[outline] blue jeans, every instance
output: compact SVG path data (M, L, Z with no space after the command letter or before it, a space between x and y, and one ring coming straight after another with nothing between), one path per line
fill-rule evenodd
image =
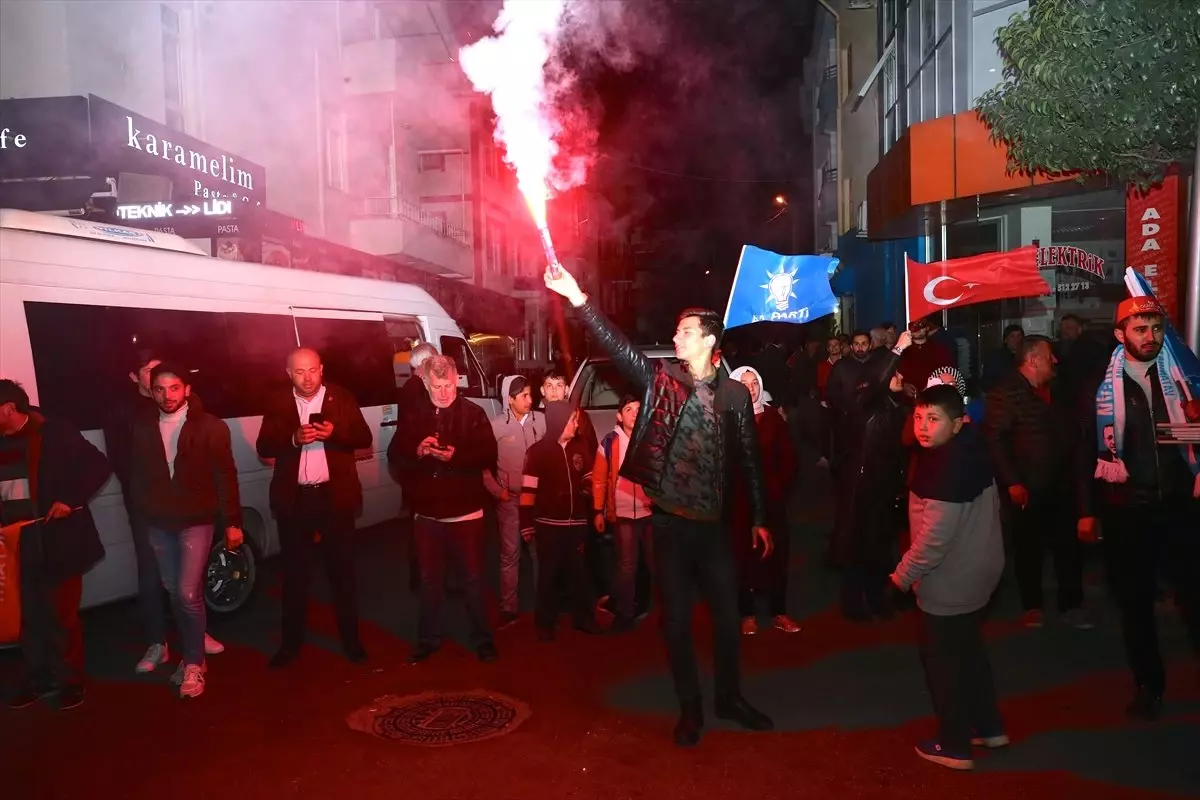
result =
M149 526L148 534L155 553L163 583L170 597L180 635L183 654L182 661L183 665L201 665L204 661L204 635L206 628L206 610L204 600L204 576L212 544L214 525L196 525L179 531L169 531Z
M651 517L645 517L640 519L619 518L616 522L609 524L614 536L616 546L618 563L615 605L618 617L627 621L633 619L635 612L635 603L639 558L639 553L645 559L650 570L654 570Z

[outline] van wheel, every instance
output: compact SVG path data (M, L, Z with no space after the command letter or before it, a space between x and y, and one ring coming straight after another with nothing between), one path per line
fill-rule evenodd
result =
M221 615L228 615L241 609L251 597L256 587L258 550L248 535L237 552L226 550L223 542L216 542L211 550L206 570L205 603L210 612Z

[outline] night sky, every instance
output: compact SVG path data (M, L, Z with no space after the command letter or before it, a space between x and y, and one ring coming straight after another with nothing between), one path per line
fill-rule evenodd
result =
M811 253L811 143L801 128L800 91L804 60L810 47L815 4L812 0L637 0L622 4L620 29L611 34L627 43L633 59L617 68L583 49L567 61L579 76L579 102L589 111L599 131L598 156L587 186L604 194L615 207L618 218L656 230L706 230L713 264L672 263L682 276L698 275L712 265L714 282L731 278L740 246L747 242L786 251L792 246L792 224L787 215L766 224L775 213L774 195L786 194L803 214L797 250ZM462 40L469 42L489 32L500 2L482 0L448 4Z

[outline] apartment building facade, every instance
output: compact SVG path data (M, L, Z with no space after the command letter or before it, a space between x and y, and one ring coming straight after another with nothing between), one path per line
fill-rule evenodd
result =
M876 58L868 72L854 75L850 95L842 103L841 127L843 193L851 214L843 214L838 251L848 271L842 287L855 297L860 324L903 316L904 256L927 262L1038 244L1045 278L1054 291L1045 297L982 304L948 312L946 322L972 343L972 358L997 345L1006 324L1021 324L1028 333L1057 334L1057 322L1065 312L1106 324L1123 293L1122 274L1127 265L1146 273L1170 309L1180 311L1185 181L1175 176L1144 196L1098 177L1089 180L1008 173L1004 145L995 143L973 109L978 98L1003 80L1003 62L995 41L996 31L1015 15L1029 12L1029 0L839 0L842 64L847 60L848 22L856 13L874 17ZM1147 215L1155 221L1149 229L1142 224Z

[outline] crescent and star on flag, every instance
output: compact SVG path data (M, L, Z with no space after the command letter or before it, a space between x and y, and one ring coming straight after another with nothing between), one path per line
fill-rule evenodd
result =
M981 284L974 282L963 283L953 276L944 275L935 277L927 282L923 291L923 295L926 301L932 304L940 306L951 306L964 298L969 290ZM938 286L945 282L952 282L963 288L958 295L951 298L938 297L936 291Z

